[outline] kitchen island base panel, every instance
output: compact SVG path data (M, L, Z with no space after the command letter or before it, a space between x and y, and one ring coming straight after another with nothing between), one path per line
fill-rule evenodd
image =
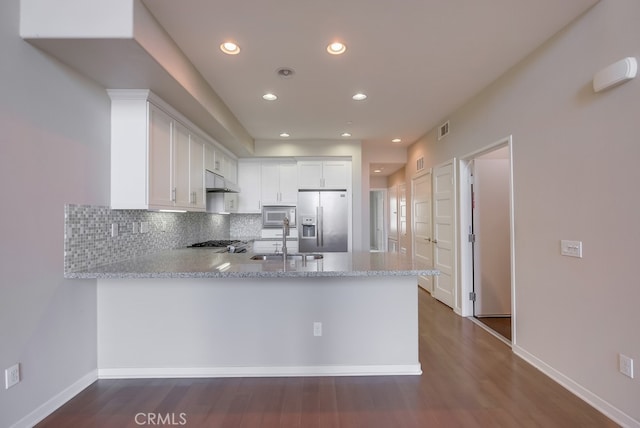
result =
M217 279L98 279L98 365L100 377L128 377L267 376L364 375L383 374L421 374L418 352L418 297L417 278L412 276L382 276L376 277ZM322 336L314 336L314 322L322 322Z

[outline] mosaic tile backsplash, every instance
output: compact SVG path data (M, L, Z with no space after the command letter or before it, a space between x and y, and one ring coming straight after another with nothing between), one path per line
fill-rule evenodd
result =
M112 210L106 206L65 205L64 272L80 271L165 249L177 248L212 239L230 239L230 215L202 213L166 213L137 210ZM118 224L118 235L112 238L112 224ZM239 219L238 228L248 230L245 224ZM141 234L141 226L148 226L148 231Z
M254 239L260 237L262 226L262 214L230 214L230 237L236 239Z

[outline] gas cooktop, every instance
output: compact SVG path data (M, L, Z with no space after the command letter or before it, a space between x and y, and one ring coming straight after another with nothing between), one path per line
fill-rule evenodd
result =
M246 252L247 250L248 243L244 241L236 240L210 240L194 244L189 246L191 248L209 248L221 250L221 251L234 253L235 252Z

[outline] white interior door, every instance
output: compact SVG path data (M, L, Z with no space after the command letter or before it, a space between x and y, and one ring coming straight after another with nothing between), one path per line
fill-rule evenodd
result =
M473 163L473 232L475 236L474 251L474 290L476 297L474 304L474 315L479 317L486 316L510 316L511 310L510 219L510 203L509 199L510 185L510 162L508 156L508 148L505 147L475 159Z
M407 240L407 207L406 186L404 183L398 185L398 230L399 252L402 254L407 254L407 248L408 244Z
M455 216L456 212L455 197L455 158L434 168L433 173L434 235L433 241L434 245L434 267L440 271L440 275L434 277L433 296L447 305L453 308L455 303Z
M413 246L415 259L425 263L429 266L433 267L432 218L432 182L431 171L412 180L413 222ZM418 280L419 285L433 295L433 284L431 276L420 276Z

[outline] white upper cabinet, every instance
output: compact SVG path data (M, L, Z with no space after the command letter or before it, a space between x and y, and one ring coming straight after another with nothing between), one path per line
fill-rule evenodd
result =
M148 90L108 90L112 100L111 135L111 209L175 209L191 211L206 211L206 198L204 182L205 160L205 147L210 145L186 123L190 123Z
M238 184L240 188L240 192L238 196L238 207L237 211L241 213L261 213L261 164L259 161L245 160L238 161Z
M238 183L238 167L236 159L235 159L224 152L219 148L211 144L207 144L205 152L205 167L206 169L222 176L226 179L234 183Z
M349 189L351 178L351 164L349 161L337 160L305 160L303 161L298 161L298 181L299 189Z
M200 138L191 133L189 141L189 173L190 177L189 181L190 197L190 204L200 210L205 210L206 206L205 175L204 174L205 169L204 165L205 153L205 143Z
M295 162L263 162L261 166L261 199L262 205L276 204L293 205L297 204L298 183L297 182L297 167Z
M184 209L190 211L204 211L205 207L204 176L204 144L182 124L176 121L158 107L149 103L149 190L148 209Z
M174 194L173 171L172 120L170 116L155 106L149 104L149 192L148 205L155 206L172 207ZM125 176L130 175L130 171L122 167L119 171L112 171L112 183L114 179L114 172L116 176ZM113 183L112 185L112 208L127 208L124 206L114 206ZM144 198L141 203L146 206ZM114 159L112 157L112 167L114 163ZM115 143L116 142L112 142L112 147ZM140 168L141 164L136 167Z

